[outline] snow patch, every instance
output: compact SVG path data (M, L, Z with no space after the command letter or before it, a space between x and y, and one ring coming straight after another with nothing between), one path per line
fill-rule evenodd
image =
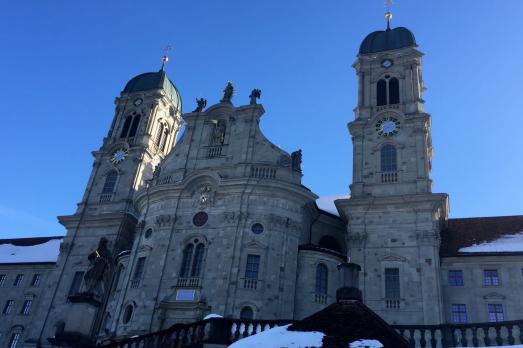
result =
M334 203L335 200L340 199L346 199L350 197L349 195L330 195L332 196L327 196L319 197L316 201L318 208L334 215L339 216L340 216L338 211Z
M320 332L307 332L287 331L289 325L273 328L245 338L238 341L229 346L231 348L291 348L322 347L322 340L325 335Z
M520 233L509 235L504 235L497 239L489 242L484 242L480 244L476 244L472 246L460 248L458 251L468 253L491 252L523 252L523 231L519 232Z
M0 263L22 263L45 262L56 262L58 258L60 246L62 239L52 239L44 243L28 246L18 246L11 244L0 244Z
M216 314L211 314L213 313L209 314L202 319L205 320L213 318L223 318L223 316Z
M360 340L353 342L349 344L349 348L383 348L383 344L377 340L361 339Z

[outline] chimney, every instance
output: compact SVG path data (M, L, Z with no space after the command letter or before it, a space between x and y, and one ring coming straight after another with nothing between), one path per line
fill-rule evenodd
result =
M345 263L340 263L337 267L339 271L340 279L340 286L336 292L336 299L338 302L348 300L358 301L362 302L362 293L359 287L359 272L361 271L361 267L357 264L344 262Z

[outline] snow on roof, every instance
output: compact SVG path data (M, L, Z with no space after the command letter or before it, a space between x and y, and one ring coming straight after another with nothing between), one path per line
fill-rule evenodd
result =
M0 263L27 263L50 262L56 262L58 258L60 245L62 238L57 239L51 239L43 243L23 246L24 245L15 245L10 243L0 244Z
M325 196L319 197L316 201L318 208L334 215L339 216L340 216L338 211L334 203L335 200L340 199L346 199L350 197L349 195L332 195L330 196Z
M383 348L383 344L377 340L361 339L360 340L353 342L349 344L349 348Z
M212 314L209 314L203 318L203 320L207 320L213 318L223 318L223 316L222 315L216 314L210 313Z
M523 231L519 232L520 233L509 235L504 235L499 238L489 242L485 242L467 247L461 248L457 251L467 253L484 253L513 252L523 252Z
M308 332L288 331L287 328L291 325L285 325L287 326L276 327L245 338L238 341L229 346L231 348L294 348L317 347L322 347L322 340L325 335L320 332Z

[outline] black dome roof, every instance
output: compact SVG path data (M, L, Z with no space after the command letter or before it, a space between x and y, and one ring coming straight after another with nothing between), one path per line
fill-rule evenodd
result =
M360 47L359 54L367 54L380 52L413 46L416 46L415 37L411 31L404 27L398 27L393 29L389 29L382 31L376 31L368 35L363 41Z
M174 104L181 110L181 98L179 93L177 89L170 79L167 76L164 70L161 70L157 72L151 72L138 75L132 78L126 85L123 91L125 93L130 93L150 90L155 89L164 89Z

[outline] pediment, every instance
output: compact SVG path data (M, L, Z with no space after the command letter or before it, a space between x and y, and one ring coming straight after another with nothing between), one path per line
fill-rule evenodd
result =
M257 249L265 249L268 247L267 245L255 240L252 240L245 243L243 244L244 248Z
M403 257L395 254L389 254L380 259L381 262L405 262L406 260L407 259Z
M506 297L503 295L495 292L491 292L483 296L484 299L487 300L504 300Z

